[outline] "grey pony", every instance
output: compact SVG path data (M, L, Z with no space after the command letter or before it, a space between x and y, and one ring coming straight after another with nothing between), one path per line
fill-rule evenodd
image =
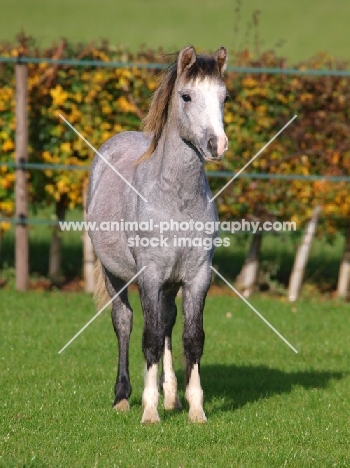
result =
M169 66L152 99L142 132L124 132L109 139L99 151L145 199L143 199L96 154L93 161L89 184L87 207L87 220L99 224L107 221L134 222L134 230L105 231L100 229L89 232L96 253L100 276L98 283L100 289L102 284L112 298L144 267L137 279L144 319L142 347L146 362L145 381L142 398L143 408L142 422L159 422L158 407L158 365L163 357L161 386L164 392L164 409L181 409L171 352L171 336L177 313L175 299L182 285L183 315L184 319L183 342L186 365L186 399L189 405L189 419L193 422L203 423L207 420L203 408L203 393L200 382L200 362L204 345L203 310L206 296L211 280L211 265L215 247L213 242L218 232L208 234L203 230L179 232L177 223L217 222L217 213L204 171L204 161L219 161L227 149L227 139L223 126L224 103L228 94L222 78L227 62L227 52L223 46L212 55L198 55L191 45L180 51L175 62ZM115 387L114 408L119 411L128 410L131 391L128 357L129 340L132 327L132 313L126 288L112 301L112 321L118 340L119 353L118 372ZM140 230L140 224L153 221L153 231ZM159 226L169 221L169 229L161 234ZM174 242L184 234L187 238L185 244ZM143 245L136 241L137 236L143 239Z

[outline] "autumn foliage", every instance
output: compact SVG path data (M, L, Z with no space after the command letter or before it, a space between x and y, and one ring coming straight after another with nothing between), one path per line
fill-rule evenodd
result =
M254 173L294 175L350 176L350 94L349 77L239 73L230 71L225 73L225 80L231 99L226 103L225 128L230 143L228 152L220 164L206 166L209 171L237 171L247 163L296 113L298 118L244 171ZM112 135L127 130L138 130L141 118L146 114L150 97L158 84L160 70L133 67L117 68L40 64L28 64L29 122L29 162L75 165L89 167L94 153L59 117L60 112L97 148ZM294 220L300 228L316 205L322 205L327 233L335 232L350 217L350 199L349 182L331 182L324 180L282 180L238 177L217 199L221 217L232 218L270 213L282 220ZM72 45L64 42L45 50L38 49L32 40L22 37L18 46L6 44L0 45L0 56L23 56L123 62L167 64L174 59L158 51L142 50L135 54L121 48L110 48L108 44ZM82 204L82 187L88 172L73 170L53 170L31 170L29 178L31 203L48 205L62 204L69 209ZM13 64L0 63L0 162L14 161L15 101ZM14 168L0 167L0 217L12 217L14 210ZM284 67L284 61L267 51L256 60L247 50L235 56L235 65L254 67ZM337 69L343 66L325 55L320 55L306 63L299 64L297 68L316 69ZM224 185L225 179L210 178L214 192Z

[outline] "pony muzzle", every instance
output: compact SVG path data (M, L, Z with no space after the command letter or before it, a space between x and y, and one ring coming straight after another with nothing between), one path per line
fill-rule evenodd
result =
M221 159L228 148L228 140L225 134L223 134L219 136L213 134L209 136L207 144L207 149L211 155L211 158L219 160Z

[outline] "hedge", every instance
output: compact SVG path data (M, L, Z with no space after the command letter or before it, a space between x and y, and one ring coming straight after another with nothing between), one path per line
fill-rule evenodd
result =
M275 174L296 174L330 176L348 176L350 172L350 93L349 78L344 77L225 72L225 81L231 99L227 102L225 112L225 128L229 141L229 149L220 164L207 164L209 171L238 171L294 114L298 118L252 163L247 172ZM92 150L67 127L58 116L60 112L97 148L111 136L122 131L139 129L141 119L147 112L149 100L159 81L161 71L152 69L129 68L75 67L41 63L28 65L29 119L29 161L88 166L93 156ZM217 199L219 210L223 218L254 216L271 213L279 219L296 221L299 227L308 219L314 206L322 205L324 216L323 232L334 233L350 217L350 191L346 182L298 180L290 181L237 178ZM93 59L97 60L163 64L174 60L161 51L143 50L133 54L124 48L114 48L105 43L98 45L71 44L64 41L47 49L40 49L34 40L21 35L16 44L0 44L0 55L63 58ZM84 171L31 171L29 179L31 203L38 205L62 204L69 209L82 204L82 187L87 175ZM0 162L14 160L15 101L13 64L0 63ZM14 172L12 168L0 167L0 216L12 216L14 211ZM265 52L257 60L247 50L235 55L235 65L254 67L285 67L285 60L270 52ZM337 69L346 67L324 53L298 65L298 68L317 69ZM223 185L224 180L210 178L213 192Z

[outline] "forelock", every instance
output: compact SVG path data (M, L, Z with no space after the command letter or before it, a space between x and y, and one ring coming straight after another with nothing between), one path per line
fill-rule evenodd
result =
M184 81L187 82L196 80L201 81L205 79L221 79L221 75L218 63L214 58L209 56L197 55L196 60L191 67L184 72L183 77Z

